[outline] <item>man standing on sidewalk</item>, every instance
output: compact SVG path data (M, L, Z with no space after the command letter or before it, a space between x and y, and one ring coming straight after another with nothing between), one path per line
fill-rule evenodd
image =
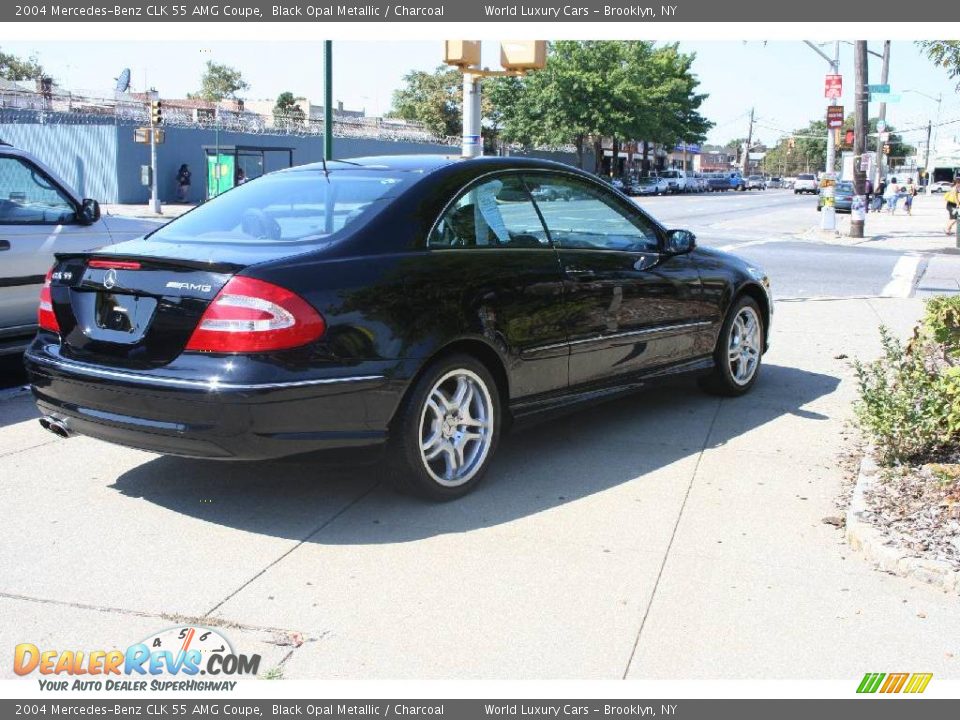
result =
M869 212L871 208L871 204L874 190L872 182L868 177L865 182L865 212Z

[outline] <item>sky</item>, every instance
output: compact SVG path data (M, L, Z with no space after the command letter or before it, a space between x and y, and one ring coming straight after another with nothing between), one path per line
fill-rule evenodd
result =
M131 69L133 91L155 86L163 97L181 97L196 89L207 59L238 68L251 86L245 98L273 100L287 89L320 105L323 95L322 42L80 42L52 41L48 42L1 42L0 49L23 56L36 55L61 86L90 94L112 95L114 80L126 66ZM768 143L824 115L823 79L829 64L801 41L718 41L714 42L681 42L682 51L697 53L693 68L701 83L700 91L710 95L701 108L704 115L715 123L707 142L720 143L747 135L750 109L755 109L754 138ZM334 43L333 96L348 109L365 109L371 116L388 111L392 94L409 70L432 70L442 62L443 42L439 41L338 41ZM898 129L911 128L905 138L914 145L925 140L927 121L936 121L939 97L940 122L960 119L960 96L944 70L933 65L912 42L892 42L889 83L894 94L902 94L901 102L887 106L887 122ZM840 70L845 79L843 103L847 113L852 113L853 45L840 43ZM960 133L960 122L938 128L933 145L942 147ZM483 64L495 69L500 62L497 42L483 42ZM870 56L869 83L879 83L881 59ZM880 52L882 43L874 41L870 49ZM832 55L833 43L822 47Z

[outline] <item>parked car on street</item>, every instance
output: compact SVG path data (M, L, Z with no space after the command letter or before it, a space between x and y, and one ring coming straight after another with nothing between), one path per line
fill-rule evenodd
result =
M158 227L157 222L101 215L100 207L96 200L81 197L49 168L25 151L0 142L0 355L20 353L27 346L37 331L38 298L45 274L54 260L54 253L89 250L135 237Z
M836 212L841 213L850 213L851 211L854 188L853 183L849 181L839 181L833 187L834 207ZM824 192L825 188L821 188L818 195L818 199L817 212L821 211L825 204L825 197Z
M674 169L664 170L659 172L659 176L667 181L670 191L674 193L683 193L692 190L692 182L688 189L688 175L686 171Z
M814 174L799 174L797 177L793 187L794 194L808 193L815 194L818 192L818 185L816 177Z
M765 185L767 189L778 189L784 187L783 179L779 177L772 177L767 179Z
M40 331L24 357L44 427L64 437L74 432L154 452L214 459L267 459L329 448L382 448L388 476L400 489L435 499L457 498L473 488L488 468L503 430L513 422L621 393L682 373L700 373L705 389L724 395L743 395L754 385L768 341L772 305L767 277L752 264L714 249L698 247L691 231L665 228L624 195L585 172L539 159L490 157L465 160L438 156L386 156L307 165L271 173L234 188L147 236L96 251L59 253L41 291Z
M708 192L725 192L731 189L729 177L725 173L719 172L715 173L706 174Z
M666 179L659 177L652 176L640 178L636 181L636 194L641 196L646 195L661 195L670 192L670 189Z
M742 191L746 190L746 181L739 172L728 173L728 181L731 189L737 191Z
M745 190L766 190L766 184L763 177L759 175L749 175L745 181Z
M945 193L951 189L953 185L953 183L945 181L940 181L930 185L928 192L931 194L936 194Z

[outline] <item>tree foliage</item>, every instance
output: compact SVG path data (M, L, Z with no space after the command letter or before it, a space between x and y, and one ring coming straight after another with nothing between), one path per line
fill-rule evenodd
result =
M699 82L690 70L695 56L680 52L676 43L659 47L650 42L590 41L560 41L551 44L546 68L520 77L485 78L481 94L485 136L528 147L575 144L581 157L586 142L612 137L616 140L644 140L666 144L702 142L712 124L700 115L699 108L706 96L695 92ZM459 71L442 65L432 73L413 71L404 78L404 87L394 93L391 116L422 122L437 135L459 135L462 128L462 77Z
M45 71L43 67L36 56L31 56L25 59L18 56L0 51L0 76L4 79L12 81L35 80L45 75Z
M227 65L211 61L207 61L205 70L201 78L200 90L187 96L213 102L217 102L227 98L237 99L239 92L249 89L249 84L244 80L240 71Z
M304 111L300 106L299 101L304 98L296 98L292 92L286 91L278 96L273 110L274 124L279 127L287 127L303 125L306 119Z
M918 44L933 63L947 70L950 77L956 79L960 78L960 40L941 40L939 41L918 41ZM960 90L960 81L956 87Z
M404 85L393 93L390 117L419 122L437 136L442 137L461 134L462 76L457 69L441 65L431 73L423 71L413 71L404 76Z
M695 92L699 82L690 70L695 56L679 52L677 43L656 47L651 41L562 41L551 44L546 68L519 78L499 79L486 85L498 112L502 137L506 141L527 146L574 144L581 155L585 141L609 137L618 140L642 140L670 145L680 142L702 142L712 124L700 115L699 108L706 96Z
M765 170L772 173L783 173L788 175L806 171L818 171L825 168L827 152L827 129L825 120L814 120L804 127L793 131L792 135L781 139L776 146L768 150L764 162ZM894 127L887 123L885 132L889 132L890 158L897 159L906 157L915 153L915 148L904 141L901 135L897 134ZM841 144L837 146L836 159L838 166L844 150L850 150L842 144L847 131L854 129L854 115L847 116L840 131ZM876 151L878 118L870 118L868 124L867 151L872 152Z

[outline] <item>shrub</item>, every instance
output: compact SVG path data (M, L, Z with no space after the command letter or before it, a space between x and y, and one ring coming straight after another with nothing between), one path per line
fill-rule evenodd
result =
M885 464L926 462L956 450L960 442L960 297L933 299L927 302L925 318L914 332L914 337L906 347L890 334L887 328L880 327L883 354L881 358L869 363L854 362L860 396L856 409L861 425L876 446L879 461Z

